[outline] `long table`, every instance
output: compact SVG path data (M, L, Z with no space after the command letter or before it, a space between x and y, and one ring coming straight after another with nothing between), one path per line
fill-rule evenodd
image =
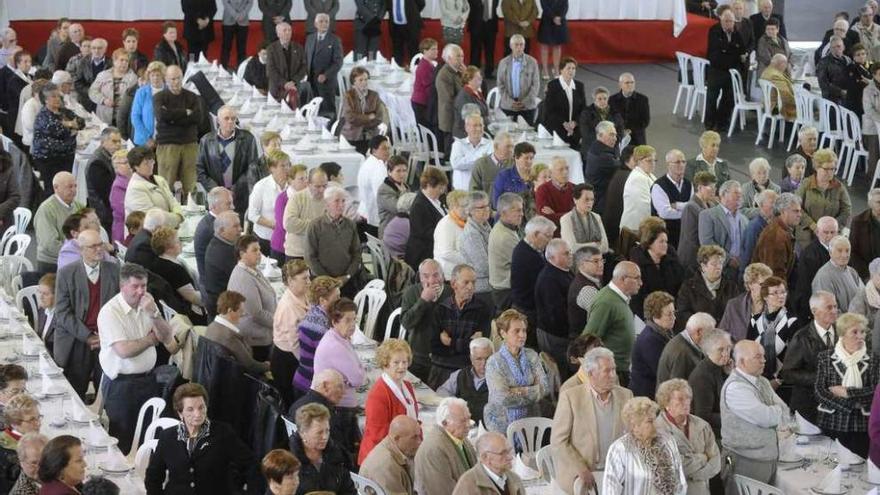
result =
M803 494L815 494L812 489L821 483L825 478L837 465L837 454L834 448L834 441L826 436L819 435L806 438L810 441L804 445L796 445L795 452L804 457L805 462L793 463L779 463L776 478L774 485L782 490L786 495ZM866 493L875 487L866 481L866 463L859 465L850 466L849 470L845 471L841 484L848 488L848 493L853 495Z

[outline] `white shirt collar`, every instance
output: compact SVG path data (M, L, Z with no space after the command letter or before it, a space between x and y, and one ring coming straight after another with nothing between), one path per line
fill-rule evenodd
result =
M740 375L746 379L751 383L756 386L758 379L758 377L750 375L737 367L736 370Z
M100 276L100 262L97 263L94 267L90 266L84 261L82 261L83 264L87 275L91 281L92 277L90 276L94 271L97 275L96 278Z
M565 82L562 76L558 77L559 82L563 89L568 90L573 90L575 87L575 79L572 79L569 84Z
M814 319L814 325L819 336L824 342L827 334L830 332L832 333L832 341L834 336L833 329L833 325L826 329L822 327Z
M630 297L625 294L619 287L617 287L616 283L612 281L608 285L609 288L613 291L617 293L625 302L629 303Z
M241 334L239 328L234 324L222 316L219 315L215 316L215 322L216 322L228 328L237 334Z
M504 488L506 484L506 480L507 478L505 474L500 476L496 474L484 464L481 463L481 465L492 481L497 485L502 488Z
M410 394L409 389L405 386L400 388L394 380L390 378L384 371L381 376L383 381L385 382L388 387L399 401L405 408L407 416L411 417L414 419L418 419L415 407L416 398Z
M72 207L72 203L70 204L65 203L57 194L54 194L53 197L61 204L66 208L70 208Z

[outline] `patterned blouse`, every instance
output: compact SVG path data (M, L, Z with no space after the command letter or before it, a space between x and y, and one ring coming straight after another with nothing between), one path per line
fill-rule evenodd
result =
M62 114L53 112L44 107L37 115L34 125L34 134L31 152L32 156L36 159L58 158L75 154L76 148L76 133L65 127L62 123Z
M17 480L10 491L8 495L38 495L40 489L40 485L37 480L30 478L23 473L22 473Z

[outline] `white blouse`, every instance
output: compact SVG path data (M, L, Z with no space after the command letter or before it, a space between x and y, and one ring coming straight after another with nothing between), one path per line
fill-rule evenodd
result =
M602 487L602 495L652 495L656 492L652 483L654 474L638 453L630 451L625 441L632 435L628 434L613 442L606 456L604 477ZM687 495L687 481L683 472L681 458L674 440L665 434L658 434L658 440L662 442L678 472L679 479L678 488L675 495Z
M386 373L382 373L382 379L395 396L405 407L407 416L412 418L418 420L418 416L416 410L416 398L410 393L408 388L404 386L402 390L393 379L391 379Z
M254 232L260 239L271 240L273 229L256 223L260 217L275 219L275 207L276 199L282 190L271 174L256 182L250 195L247 213L247 219L252 223Z
M570 83L567 85L561 75L558 79L561 86L568 100L569 104L568 116L567 123L573 120L572 114L573 110L573 93L575 86L575 81L573 78Z

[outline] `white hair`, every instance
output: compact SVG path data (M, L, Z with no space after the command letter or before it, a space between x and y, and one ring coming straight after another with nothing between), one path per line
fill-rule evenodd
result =
M818 309L821 304L823 299L828 298L836 302L835 295L828 291L822 290L816 290L811 296L809 300L809 306L811 310Z
M589 374L597 369L599 364L599 359L607 359L614 362L614 355L612 351L604 347L594 347L585 354L583 359L582 366L585 372Z
M526 223L524 230L524 234L527 236L534 233L541 232L548 232L551 234L555 231L556 227L554 223L546 217L540 216L535 216Z
M435 415L435 421L438 426L443 427L450 414L452 406L458 406L467 409L467 402L461 398L453 397L447 397L442 400L438 406Z
M595 126L595 131L597 135L603 135L615 129L614 123L607 121L601 121Z
M698 312L689 317L686 324L687 331L699 329L707 330L715 328L717 322L713 316L704 312Z
M326 188L323 197L324 200L329 200L339 196L348 198L348 194L345 189L339 186L334 185Z
M488 348L494 351L494 346L492 342L489 338L485 337L479 337L470 341L469 346L470 353L474 353L477 349L484 349Z
M569 247L567 242L563 239L559 238L553 238L548 244L545 249L545 257L548 259L554 258L557 255L564 249Z
M238 215L234 210L228 210L217 215L214 222L214 231L215 235L219 235L221 231L232 227L240 222Z
M842 235L838 235L831 239L829 246L832 250L835 249L838 244L846 244L847 247L851 247L851 244L848 238Z
M166 213L164 210L157 208L151 208L145 213L145 217L142 226L146 230L151 232L164 225L166 221Z
M748 166L750 175L752 175L760 171L769 172L771 167L767 159L760 157L762 158L756 158L751 161Z
M228 189L222 186L216 186L209 191L207 195L207 201L208 209L213 211L214 207L227 195L225 194L232 194Z
M451 56L456 53L462 53L461 47L456 44L451 43L445 45L442 52L442 56L443 60L447 62Z
M525 38L520 34L515 34L509 38L509 45L512 49L514 43L525 43Z

